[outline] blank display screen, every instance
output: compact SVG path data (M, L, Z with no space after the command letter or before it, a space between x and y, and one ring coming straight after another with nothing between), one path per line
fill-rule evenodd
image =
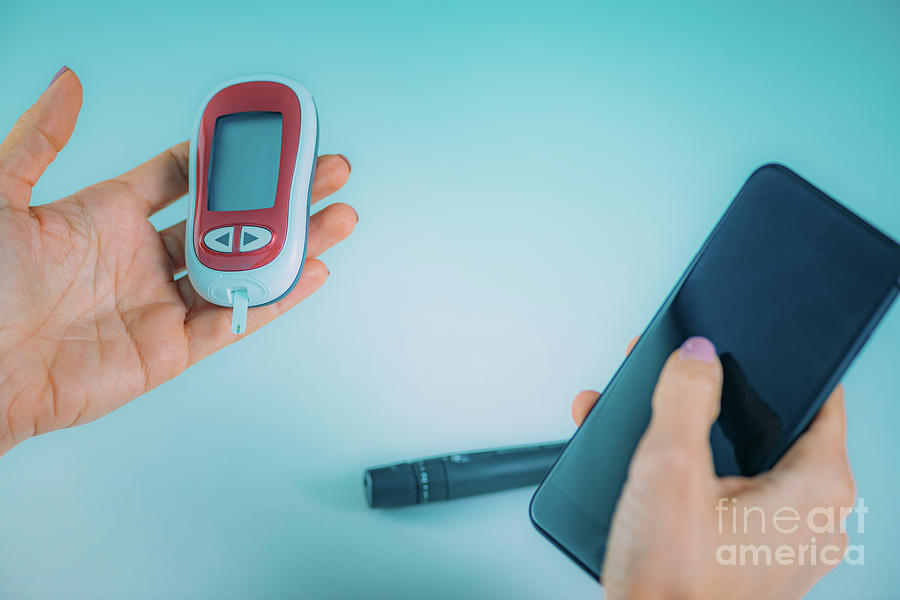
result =
M210 163L207 209L211 211L242 211L274 207L280 159L282 132L282 114L277 112L255 111L225 115L217 118L214 130Z

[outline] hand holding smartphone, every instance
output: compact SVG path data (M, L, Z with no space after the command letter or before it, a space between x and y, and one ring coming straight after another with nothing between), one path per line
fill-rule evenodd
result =
M700 335L715 341L722 367L722 395L720 413L709 434L715 472L719 475L755 475L772 467L809 424L898 293L900 282L900 246L785 167L767 164L749 178L585 420L535 494L531 506L531 519L539 530L592 575L599 577L604 560L611 521L636 447L650 420L652 393L664 362L689 336Z

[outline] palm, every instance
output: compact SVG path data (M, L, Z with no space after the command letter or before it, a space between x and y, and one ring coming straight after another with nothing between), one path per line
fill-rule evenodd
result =
M0 222L5 238L14 252L3 256L1 278L18 284L2 301L3 314L15 317L4 336L5 353L15 351L20 368L6 374L14 380L23 405L37 403L34 425L37 432L75 424L98 417L182 370L188 362L184 320L187 310L174 283L168 257L159 235L126 191L100 187L26 213L7 214Z
M6 422L0 421L0 453L28 436L96 419L184 370L188 366L233 340L228 327L229 311L206 302L195 295L187 280L174 278L183 270L184 222L157 233L147 216L186 193L187 144L181 144L122 176L87 188L54 203L28 207L33 168L42 171L55 152L42 162L34 151L34 144L54 145L53 123L40 123L42 104L53 92L64 101L66 92L78 92L69 128L56 136L63 143L71 132L80 102L80 84L69 71L45 93L0 148L0 234L4 248L0 256L0 280L8 283L0 298L0 409L5 409ZM350 234L356 214L346 205L334 204L312 216L308 254L313 257ZM310 257L296 290L280 303L251 311L248 331L252 331L309 295L324 281L328 269ZM343 159L334 156L321 158L314 189L315 200L341 187L350 171ZM27 139L28 118L35 120L36 139ZM15 149L25 146L26 152L16 155Z

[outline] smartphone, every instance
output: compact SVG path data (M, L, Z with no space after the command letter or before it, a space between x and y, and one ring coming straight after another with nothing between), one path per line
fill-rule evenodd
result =
M536 528L596 579L601 573L612 516L624 484L630 460L650 418L652 393L665 360L691 335L705 336L715 343L725 372L720 415L711 429L710 440L717 475L754 475L771 468L806 428L900 291L900 246L788 168L773 163L759 168L749 177L582 424L532 497L529 514Z

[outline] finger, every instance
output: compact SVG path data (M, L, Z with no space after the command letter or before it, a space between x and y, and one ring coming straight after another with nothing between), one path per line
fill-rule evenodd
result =
M208 305L188 317L185 326L189 341L190 353L189 363L192 364L242 337L231 333L232 308ZM325 264L314 258L306 260L300 279L294 289L283 299L276 303L249 309L246 333L251 333L290 309L317 290L328 277L329 272Z
M189 142L185 141L166 150L131 170L112 180L127 185L138 198L148 216L163 208L188 193Z
M640 336L636 336L628 343L625 354L626 354L626 358L629 355L636 345L640 339Z
M600 397L599 392L587 390L577 394L573 401L571 410L573 419L576 425L580 426L597 401Z
M758 482L755 478L740 476L726 476L718 479L719 496L729 498L738 496L748 489L754 487Z
M722 383L722 369L713 343L703 337L692 337L685 341L681 348L671 355L662 370L652 398L652 414L650 423L641 445L649 450L685 455L712 470L712 458L709 443L710 429L719 412Z
M313 203L317 202L341 189L349 178L351 167L349 160L341 154L323 155L318 158L314 180L311 193L311 199Z
M159 234L171 262L173 274L176 274L185 269L185 239L186 221L181 221L159 232Z
M0 206L10 206L20 209L26 208L30 201L32 189L47 167L67 143L74 129L82 101L82 89L80 81L74 72L64 67L64 71L55 78L34 104L18 120L0 146L0 202Z
M856 501L856 486L846 447L846 414L843 387L839 384L827 399L807 430L778 462L771 472L771 476L782 482L792 482L797 495L804 494L811 501L821 505L852 506Z
M199 313L207 307L213 305L199 296L193 287L188 277L184 276L174 281L185 305L186 311L186 320L194 314Z
M842 462L846 455L846 416L843 386L839 384L832 392L815 417L806 432L801 435L774 467L773 471L797 468L804 469L812 463L826 465Z
M358 220L357 214L353 208L343 203L335 203L312 215L310 220L307 256L313 258L318 256L333 246L347 238L352 232ZM185 238L185 221L182 221L160 232L160 236L172 264L173 273L177 274L185 268L184 246Z
M806 435L819 438L840 446L846 446L846 409L844 389L842 384L838 384L828 398L811 423Z
M580 426L600 396L599 392L589 390L580 392L574 399L571 410L573 419L575 422L576 426ZM626 350L626 357L629 355L640 338L638 335L628 343Z
M320 211L312 215L310 219L307 255L311 257L317 257L328 249L347 238L353 231L358 221L358 217L356 211L348 205L341 203L335 203L324 208Z

